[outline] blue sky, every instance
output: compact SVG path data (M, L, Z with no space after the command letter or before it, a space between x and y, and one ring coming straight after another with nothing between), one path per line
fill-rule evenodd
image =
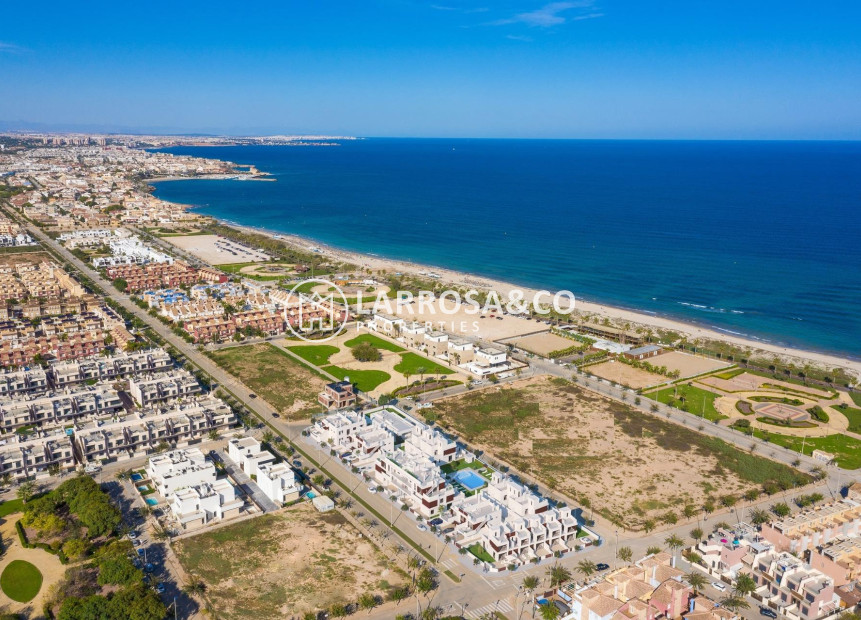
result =
M30 3L6 3L0 40L0 122L42 123L50 127L236 133L332 133L373 136L624 138L861 139L861 2L837 0L823 3L759 0L754 2L583 0L549 2L526 0L349 0L260 0L256 2L40 2L37 17Z

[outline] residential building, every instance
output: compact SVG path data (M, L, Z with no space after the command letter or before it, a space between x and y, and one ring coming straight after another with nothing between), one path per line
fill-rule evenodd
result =
M217 476L216 468L213 463L205 457L202 451L198 447L174 450L151 457L146 466L146 474L161 496L170 499L177 490L206 483L215 483Z
M75 470L75 463L74 452L71 439L64 432L60 431L55 433L28 437L17 434L8 435L0 443L0 476L9 474L13 481L19 482L27 478L41 478L49 476L49 469L53 466L58 467L61 474Z
M175 491L170 506L175 518L185 530L194 530L214 521L221 521L239 516L244 502L237 494L234 486L226 478L209 482L205 482L182 488Z
M177 369L145 377L132 377L129 381L129 393L140 407L147 407L153 403L194 396L202 392L202 388L193 375L184 369Z
M318 402L327 409L342 409L354 406L357 401L357 397L354 385L347 380L327 384L322 392L318 396Z

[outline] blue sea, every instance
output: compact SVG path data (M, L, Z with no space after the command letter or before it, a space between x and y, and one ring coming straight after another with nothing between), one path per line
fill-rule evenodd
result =
M194 180L157 183L157 197L194 206L199 212L237 223L300 235L344 249L454 269L528 286L572 290L582 299L674 318L778 344L861 357L861 142L586 141L423 139L365 139L330 147L266 146L173 148L166 151L252 164L273 175L277 182Z

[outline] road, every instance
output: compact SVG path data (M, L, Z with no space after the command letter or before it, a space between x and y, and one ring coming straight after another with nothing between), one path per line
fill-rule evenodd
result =
M490 607L521 609L524 597L517 589L527 573L544 578L549 562L523 567L514 572L491 575L476 572L466 560L429 532L420 532L410 517L398 510L386 499L370 492L365 484L328 453L301 440L301 427L271 417L272 407L260 398L251 398L249 388L221 369L193 346L171 332L169 328L149 315L112 287L110 283L34 226L22 222L31 235L89 277L108 295L149 326L162 338L234 396L270 427L283 435L298 449L308 455L299 457L313 468L322 468L336 487L377 512L380 532L388 532L387 541L397 541L411 553L418 547L437 558L439 571L449 570L461 579L460 583L441 576L439 587L428 602L451 611L463 609L469 617L475 617L478 611ZM588 559L613 565L616 548L620 545L631 546L635 558L641 556L649 546L663 546L664 539L674 533L688 540L688 532L695 524L688 522L645 536L619 534L617 544L615 533L605 536L607 542L602 546L578 553L570 554L559 563L573 569L580 560ZM696 420L689 414L661 405L658 412L671 421L700 429L704 433L723 439L746 450L754 440L730 429ZM634 394L582 376L577 377L581 385L615 399L625 400L633 406ZM821 464L808 457L765 444L760 451L777 460L789 464L797 458L811 468ZM858 474L828 468L829 478L819 485L828 495L833 495L840 479L846 483L860 479ZM540 359L529 359L533 371L572 379L572 371ZM365 616L370 619L392 618L393 607L389 605ZM651 401L641 397L642 403L637 407L647 415L655 415L650 412ZM756 504L766 506L777 500L773 498ZM720 514L711 515L712 523L722 520ZM401 604L408 611L411 600ZM613 532L611 525L605 532Z

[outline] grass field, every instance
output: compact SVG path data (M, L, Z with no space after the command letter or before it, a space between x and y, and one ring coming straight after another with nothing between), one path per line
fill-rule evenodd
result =
M861 433L861 409L847 406L848 407L833 407L835 411L839 412L846 417L849 423L848 430L857 433Z
M280 413L289 419L296 420L309 418L312 413L320 412L320 406L317 402L317 396L327 382L323 377L302 365L285 352L268 343L262 343L249 346L234 347L211 352L212 359L228 372L234 375L268 402L278 409Z
M346 377L362 391L367 392L374 390L376 387L389 380L391 377L388 373L378 370L360 370L329 365L322 368L325 371L342 380Z
M30 563L22 560L14 560L8 564L0 576L0 589L12 600L23 603L29 602L36 596L41 588L43 578L41 573L37 567Z
M214 616L228 620L246 619L269 620L302 616L305 612L328 608L335 603L355 602L366 591L383 597L393 588L406 584L406 575L391 559L382 553L365 538L338 512L319 514L307 502L278 513L269 514L175 542L176 553L186 570L199 576L207 586L207 595L217 612Z
M745 370L741 368L735 368L730 370L711 375L720 379L727 380L731 379L736 376L743 374Z
M0 503L0 518L5 517L11 514L22 511L23 507L23 501L20 499L15 499L9 500Z
M684 384L678 384L672 387L663 389L648 395L664 404L668 404L702 417L710 421L722 420L727 417L717 411L714 405L717 394L697 387Z
M331 356L339 352L340 348L330 345L298 345L286 347L288 350L315 366L320 367L325 366L328 362Z
M346 346L351 348L361 343L365 342L369 343L378 349L399 353L405 351L404 348L371 334L362 334L350 340L349 340L344 343Z
M580 502L585 507L592 507L618 526L631 530L641 529L647 520L677 519L685 505L702 506L706 500L733 493L737 497L753 488L762 491L766 485L790 488L810 481L810 477L791 468L695 431L698 420L686 427L642 412L620 402L608 399L564 380L536 377L490 390L475 391L435 402L432 412L441 426L455 431L472 446ZM650 503L656 496L661 502Z
M806 438L802 441L801 437L783 435L773 432L766 433L756 428L753 435L759 438L767 438L769 442L792 450L801 453L803 448L803 453L810 456L815 449L823 450L835 454L838 465L846 469L856 469L861 468L861 441L845 435L837 434L815 438Z
M478 559L491 564L495 562L493 558L480 543L476 543L469 546L468 551Z
M850 397L853 402L860 407L861 407L861 392L849 392Z
M412 352L406 352L401 355L401 361L393 368L398 372L405 375L416 376L420 375L419 369L424 369L424 375L445 374L453 374L453 370Z

